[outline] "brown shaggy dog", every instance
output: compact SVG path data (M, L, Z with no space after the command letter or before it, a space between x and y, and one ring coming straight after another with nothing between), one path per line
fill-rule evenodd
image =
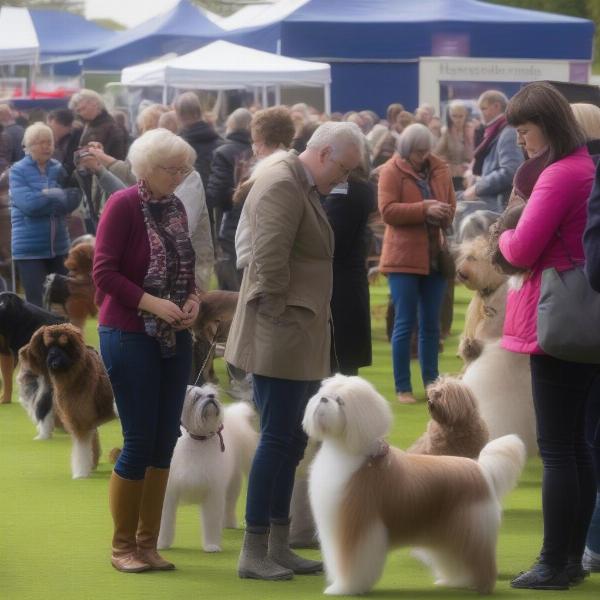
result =
M469 458L477 458L481 450L489 440L489 433L486 425L480 416L476 400L471 390L459 379L447 376L443 376L427 387L428 407L431 417L426 431L412 446L407 449L408 453L435 455L461 456Z
M201 382L217 382L213 368L213 361L215 354L215 348L214 343L224 344L227 340L228 335L237 304L238 292L215 290L200 295L200 305L198 315L192 327L194 338L194 351L192 375L194 386L202 383L195 383L200 367L206 362L201 375Z
M98 464L100 453L100 446L97 428L104 423L115 418L112 388L101 358L93 348L86 346L80 330L71 324L62 324L42 327L35 332L27 346L23 347L20 351L33 372L49 377L54 389L54 401L55 409L65 428L72 435L73 445L71 461L73 478L87 477Z
M462 243L459 248L456 262L457 268L457 278L469 289L476 291L468 307L465 322L465 326L459 346L459 354L467 364L478 357L482 349L482 341L498 339L502 334L502 328L504 323L507 288L507 276L500 273L495 269L490 260L488 240L483 236Z
M489 246L490 259L492 264L502 273L509 275L523 273L525 269L514 266L507 261L502 254L499 247L499 239L501 234L505 231L515 228L525 207L525 202L520 198L513 194L512 201L496 222L490 227Z

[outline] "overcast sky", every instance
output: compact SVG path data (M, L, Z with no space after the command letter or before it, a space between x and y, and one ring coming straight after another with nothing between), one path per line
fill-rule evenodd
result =
M106 18L111 19L128 27L134 26L158 14L170 10L179 0L86 0L86 12L85 17L89 19L95 19Z

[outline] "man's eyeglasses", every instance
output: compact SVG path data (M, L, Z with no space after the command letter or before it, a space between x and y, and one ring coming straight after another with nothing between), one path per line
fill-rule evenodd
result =
M182 168L174 167L165 167L159 165L159 168L163 170L169 174L169 175L174 176L180 175L185 177L190 174L193 169L189 167L180 167Z
M343 165L342 163L330 157L331 162L332 162L337 165L343 175L344 178L348 178L352 170Z

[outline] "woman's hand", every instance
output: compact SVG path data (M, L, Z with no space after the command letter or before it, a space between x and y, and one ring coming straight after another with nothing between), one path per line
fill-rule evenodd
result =
M448 218L450 214L450 206L442 202L432 199L428 199L423 201L425 209L426 219L429 222L441 222Z
M140 309L153 314L175 328L179 327L184 320L186 316L182 310L174 303L169 300L156 297L146 293L144 293L138 306Z
M197 316L199 311L200 302L196 296L190 296L186 301L182 309L184 316L182 320L180 325L175 327L175 329L180 330L186 329L191 327Z

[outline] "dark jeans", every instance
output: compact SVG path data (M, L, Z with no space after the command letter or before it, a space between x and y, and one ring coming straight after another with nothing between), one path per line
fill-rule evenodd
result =
M597 489L596 505L588 531L586 546L596 554L600 555L600 383L596 377L594 391L589 400L588 409L586 419L586 436L592 457L595 470Z
M31 259L15 260L24 290L27 301L40 307L43 305L43 285L47 275L53 273L67 274L67 270L64 265L65 256L57 256L53 258L43 259Z
M585 440L586 410L591 397L597 390L599 366L564 361L547 355L531 355L530 360L534 406L536 415L538 445L543 464L542 500L544 528L544 539L540 557L542 562L557 567L563 566L570 560L580 561L584 550L586 535L595 503L596 487L590 452Z
M146 467L169 468L175 445L180 433L180 419L191 367L191 337L189 331L177 332L176 355L168 358L161 357L158 342L144 333L129 333L100 325L99 330L101 354L110 378L122 426L124 441L123 449L114 469L122 478L134 480L144 479Z
M296 381L253 375L254 399L260 414L261 435L249 476L246 509L246 523L249 530L260 532L269 527L271 521L284 523L288 521L296 468L303 456L307 441L307 437L302 428L301 424L306 406L310 397L316 393L319 387L320 381Z
M392 336L392 350L395 388L398 393L412 391L410 376L410 346L411 336L418 318L419 332L419 358L424 386L438 378L438 356L440 333L440 314L443 297L448 281L438 273L434 272L429 275L420 275L401 273L391 273L387 276L394 307L394 322Z

